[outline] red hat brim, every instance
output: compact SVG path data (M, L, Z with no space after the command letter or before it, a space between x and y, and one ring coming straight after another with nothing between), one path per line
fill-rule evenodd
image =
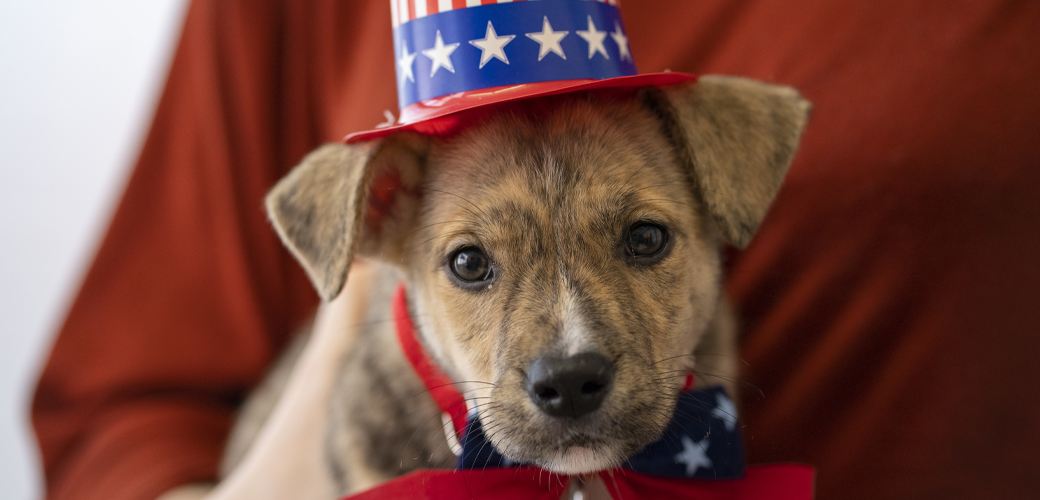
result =
M663 72L619 77L600 80L563 80L531 83L484 89L453 94L412 104L404 109L399 124L350 134L344 138L344 143L354 143L383 137L399 131L411 131L427 135L443 136L451 133L464 123L463 112L489 105L531 98L585 90L613 88L633 88L651 86L664 86L696 81L696 75L673 72Z

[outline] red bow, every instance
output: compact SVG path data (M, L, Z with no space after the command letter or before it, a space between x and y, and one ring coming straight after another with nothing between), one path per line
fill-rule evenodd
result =
M559 500L567 490L569 478L565 476L550 475L542 469L531 467L513 468L442 470L419 470L350 497L344 500L457 500L461 499L528 500ZM618 500L684 499L701 500L811 500L813 493L813 471L811 467L799 465L748 466L744 479L737 480L696 480L653 477L619 469L599 473L613 499Z

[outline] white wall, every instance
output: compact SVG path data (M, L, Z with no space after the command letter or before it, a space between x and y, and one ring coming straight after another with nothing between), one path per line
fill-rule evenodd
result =
M0 499L36 499L42 492L36 449L27 418L29 397L43 357L96 247L149 122L180 27L186 0L0 0Z

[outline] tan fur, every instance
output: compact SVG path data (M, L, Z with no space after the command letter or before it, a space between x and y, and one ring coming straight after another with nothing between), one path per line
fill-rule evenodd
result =
M742 248L747 245L776 195L794 155L811 107L793 88L767 85L749 79L708 75L700 78L696 86L671 90L668 94L684 133L684 140L692 156L694 174L705 202L728 241L735 246Z
M718 304L720 273L717 239L711 224L702 219L684 175L654 116L632 100L618 102L616 96L566 96L546 102L543 110L509 110L452 141L433 142L427 183L434 187L419 218L413 263L438 259L463 245L477 245L486 251L502 270L492 289L477 293L458 293L436 261L408 267L408 283L413 286L417 319L441 363L459 380L472 380L496 384L466 383L463 388L490 401L481 412L482 424L499 429L489 437L498 449L515 460L536 463L565 473L607 467L631 454L658 435L669 419L677 376L661 381L665 373L691 363L690 358L655 365L658 361L691 351ZM604 411L581 428L561 427L532 404L522 387L524 369L538 356L574 351L567 338L572 329L586 332L577 351L598 351L616 363L618 373L612 396L604 403ZM672 254L655 267L634 267L616 255L624 228L640 220L658 220L674 229ZM576 463L565 454L572 445L597 450L597 463ZM469 203L451 203L449 193L461 193ZM571 441L559 438L573 433Z
M422 342L475 406L492 443L507 457L565 473L582 473L615 465L661 434L671 415L682 370L702 369L701 384L714 377L731 388L738 374L734 322L726 307L719 307L721 286L720 239L745 246L774 198L794 152L810 106L794 90L741 79L705 76L695 85L664 90L608 91L550 97L502 106L479 123L448 139L399 134L377 144L327 146L309 157L273 190L267 201L273 223L327 300L338 294L354 251L393 265L372 303L385 304L396 281L403 278ZM399 352L385 306L372 310L372 321L343 366L328 432L329 464L346 494L419 467L451 466L436 407ZM526 368L537 356L600 352L616 364L615 385L599 410L578 421L559 421L537 410L523 388ZM642 220L669 227L670 239L664 259L651 265L635 264L620 251L625 229ZM495 264L495 280L480 290L461 289L448 277L447 257L463 245L481 247ZM371 192L385 185L397 186L391 193Z

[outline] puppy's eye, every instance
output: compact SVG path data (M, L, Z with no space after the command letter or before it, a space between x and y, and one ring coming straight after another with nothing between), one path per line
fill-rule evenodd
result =
M466 247L457 251L451 256L449 264L451 270L455 277L464 282L469 283L485 281L491 277L491 268L490 261L486 255L479 249L474 247Z
M667 231L661 226L657 224L644 222L640 222L631 226L628 231L626 245L626 249L629 255L637 259L641 258L654 257L661 253L667 243Z

